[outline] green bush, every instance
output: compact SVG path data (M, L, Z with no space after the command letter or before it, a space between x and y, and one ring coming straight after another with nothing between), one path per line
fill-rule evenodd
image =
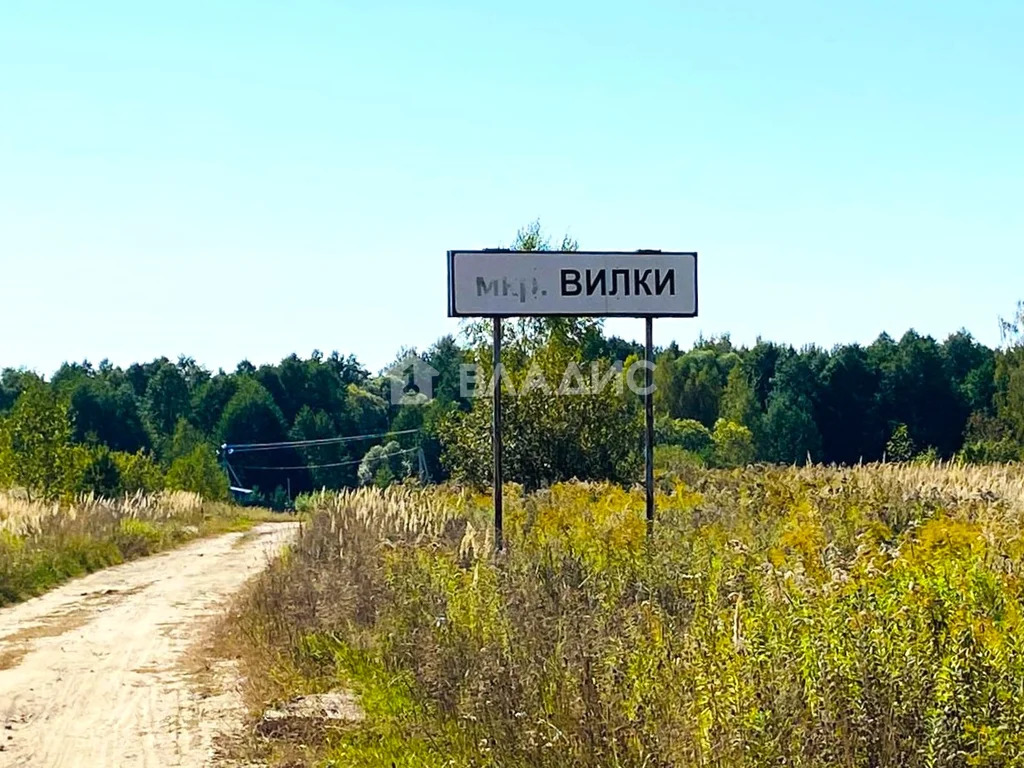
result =
M750 429L742 425L720 418L715 425L713 436L714 452L714 464L719 467L737 467L744 466L754 461L756 450L754 437Z
M713 450L713 441L712 434L701 422L691 419L675 419L668 417L660 417L655 424L656 439L659 444L677 446L700 457L706 463L711 462Z
M504 469L506 480L520 483L532 489L571 479L632 483L642 475L642 413L640 400L625 388L626 373L606 370L607 386L589 386L602 390L596 394L567 394L560 396L549 391L525 387L531 370L539 371L556 384L563 380L567 365L579 365L552 348L537 357L538 368L508 371L519 394L507 393L502 402L504 441ZM493 397L473 398L471 411L451 410L441 416L436 426L436 435L442 447L441 463L453 479L479 487L489 484L492 472L491 437ZM598 366L598 381L603 380Z
M886 457L888 461L899 462L905 462L909 461L913 458L915 451L915 445L910 435L909 430L906 424L899 424L895 428L890 439L886 445Z
M229 496L229 484L225 474L219 465L213 450L203 444L173 462L166 476L166 489L171 490L183 490L199 494L205 499L213 501L227 500Z
M122 492L130 494L139 493L152 493L160 490L164 487L165 481L159 466L150 454L142 451L133 454L121 452L113 452L112 457L120 473Z
M409 475L412 471L411 454L405 453L398 441L391 441L383 445L377 445L370 448L364 456L359 466L358 475L359 485L373 484L382 488Z
M75 456L74 463L75 468L71 488L75 494L89 493L108 498L114 498L122 494L122 479L119 465L112 452L104 446L76 446L73 450Z
M706 463L701 455L687 450L680 445L656 445L654 451L655 469L674 474L684 474L688 471L705 467Z
M154 553L162 549L166 539L166 533L151 522L129 518L122 518L119 523L118 529L114 536L114 543L127 559L132 559Z
M960 460L968 463L979 464L1005 463L1019 461L1024 457L1024 448L1014 440L1007 438L999 440L967 442L958 454Z

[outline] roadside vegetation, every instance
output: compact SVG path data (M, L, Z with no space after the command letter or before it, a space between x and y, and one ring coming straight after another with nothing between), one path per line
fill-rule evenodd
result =
M315 496L312 518L292 551L260 578L240 605L235 629L253 711L296 694L344 688L360 695L366 721L301 743L262 741L262 757L324 766L769 766L991 766L1016 764L1024 752L1024 470L1018 467L874 465L847 469L767 467L661 476L655 537L646 541L642 494L602 484L569 483L531 494L508 488L507 553L491 553L487 497L444 488L373 490Z
M0 606L35 596L70 579L106 567L171 548L201 536L249 529L257 520L281 518L264 510L244 509L224 503L205 501L196 494L185 492L164 492L156 494L137 494L114 500L90 496L80 497L69 503L31 501L12 493L0 494Z

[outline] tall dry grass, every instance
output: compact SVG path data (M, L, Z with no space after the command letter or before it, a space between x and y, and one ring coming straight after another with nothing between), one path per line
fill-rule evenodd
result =
M491 554L487 498L448 489L321 494L296 547L253 588L241 616L262 699L345 683L362 694L369 718L361 728L325 739L325 765L627 766L1004 766L1024 761L1024 474L1019 467L875 466L848 468L762 468L694 473L686 484L662 477L656 537L646 540L642 494L599 484L564 484L527 496L509 488L507 553Z
M205 502L199 495L185 492L164 492L156 494L138 494L117 499L83 496L69 504L29 501L15 493L0 493L0 606L38 594L70 578L174 546L206 533L245 528L250 519L240 515L238 509L226 504Z
M201 521L204 511L211 509L200 495L185 491L170 491L153 494L138 493L114 500L92 495L79 496L71 503L29 501L22 495L10 492L0 492L0 529L22 536L29 535L34 531L53 525L68 525L78 520L93 525L99 518L144 520L154 522L189 519L195 522Z

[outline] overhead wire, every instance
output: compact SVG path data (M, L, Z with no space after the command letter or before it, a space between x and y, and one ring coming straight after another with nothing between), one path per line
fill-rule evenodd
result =
M227 459L228 456L238 453L310 448L417 433L421 430L415 428L380 433L330 438L264 443L240 444L222 444L225 465L237 484L242 485L235 468ZM294 471L338 467L359 464L364 460L360 458L336 462L287 466L271 466L237 465L237 470L274 471ZM418 447L393 452L387 456L403 455L419 451Z
M289 466L262 466L240 465L238 469L247 469L265 471L283 471L338 467L361 463L363 459L356 459L339 462L320 464L312 464ZM392 452L381 456L381 458L386 458L391 456L400 455L416 452L420 450L419 448L411 448Z
M373 434L317 439L268 443L236 444L222 444L222 449L229 455L236 453L277 450L335 444L416 433L420 429L410 429Z

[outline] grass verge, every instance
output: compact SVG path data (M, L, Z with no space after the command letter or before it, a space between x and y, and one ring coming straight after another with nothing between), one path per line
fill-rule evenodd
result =
M68 580L104 568L178 546L199 537L249 529L258 521L286 519L265 510L208 502L193 494L177 492L149 496L139 495L118 500L84 498L71 505L47 505L27 502L0 495L0 606L17 602L40 594Z

